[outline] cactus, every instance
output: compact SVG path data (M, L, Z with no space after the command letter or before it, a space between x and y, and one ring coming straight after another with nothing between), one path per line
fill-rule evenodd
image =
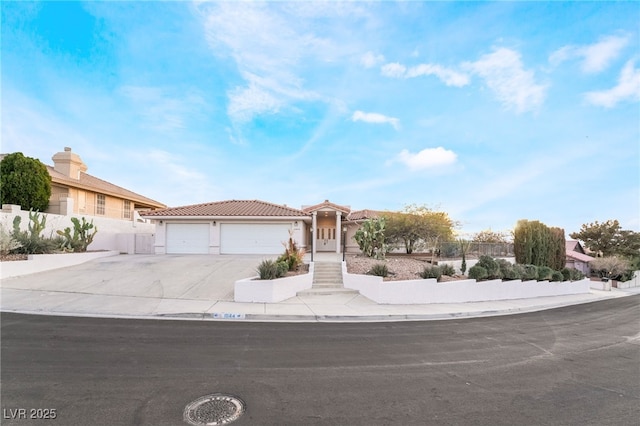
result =
M93 224L93 221L89 222L82 216L82 222L73 216L71 220L74 226L72 235L71 228L67 227L62 231L58 230L57 234L63 237L64 241L62 245L64 249L71 250L77 252L85 252L87 248L92 242L98 230ZM93 228L93 232L89 231Z
M30 210L29 213L30 223L29 221L28 230L32 237L39 237L41 232L44 231L46 222L46 216L42 216L42 220L39 220L39 212Z
M30 221L27 227L27 231L20 231L21 217L17 215L13 221L13 228L12 237L21 245L14 250L19 253L32 254L50 253L56 249L56 242L50 238L45 238L40 235L45 230L46 220L46 215L40 219L40 212L29 210L29 217Z

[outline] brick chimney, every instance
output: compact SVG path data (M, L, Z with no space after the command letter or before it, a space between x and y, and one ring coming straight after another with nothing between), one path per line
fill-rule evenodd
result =
M74 179L80 179L80 172L87 172L87 167L78 155L72 152L71 147L65 147L63 152L56 153L52 158L54 165L54 170L67 176Z

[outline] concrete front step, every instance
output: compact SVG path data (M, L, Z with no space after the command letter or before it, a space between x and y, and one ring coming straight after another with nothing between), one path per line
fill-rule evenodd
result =
M342 268L342 264L338 262L316 262L314 266L313 289L320 289L325 293L331 289L338 289L342 293L344 292L343 285Z
M320 296L338 294L349 294L358 295L359 291L351 289L348 289L340 287L333 287L329 288L314 288L306 290L301 291L296 294L299 296L312 296L316 295Z

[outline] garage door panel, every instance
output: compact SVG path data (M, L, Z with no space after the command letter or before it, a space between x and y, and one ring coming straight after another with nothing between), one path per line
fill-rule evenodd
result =
M221 253L226 254L280 254L284 249L282 243L287 241L289 237L290 224L221 224Z
M209 254L209 240L210 242L209 231L210 227L208 223L168 223L166 230L166 252L169 254Z

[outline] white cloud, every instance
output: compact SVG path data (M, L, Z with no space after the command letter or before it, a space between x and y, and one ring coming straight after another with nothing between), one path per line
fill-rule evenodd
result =
M449 69L448 69L436 64L420 64L420 65L409 68L405 76L407 78L411 78L426 75L426 76L433 75L437 77L448 86L462 87L470 83L468 75Z
M452 151L444 149L443 147L438 147L436 148L426 148L414 154L405 149L404 149L396 156L396 160L406 165L410 170L414 171L432 168L454 164L457 160L457 154Z
M332 27L314 25L316 19L330 18L339 19L344 16L362 16L366 11L357 5L279 3L259 2L201 2L194 5L195 10L202 18L206 40L213 54L226 59L231 58L244 82L227 91L229 101L227 112L232 121L239 123L250 121L257 115L279 113L299 101L320 101L330 103L334 101L309 86L308 82L299 76L315 61L322 63L332 63L344 58L352 58L356 49L351 43L342 39L338 41L331 35ZM381 61L381 56L372 55L366 60Z
M384 76L394 78L403 78L405 75L407 67L398 63L387 63L381 67L381 74Z
M640 101L640 69L635 68L634 62L630 60L625 65L620 74L617 85L609 90L589 92L585 94L585 99L592 104L609 108L613 107L619 103L626 100L633 101Z
M144 119L145 125L149 128L160 131L178 130L186 127L185 122L187 118L192 116L202 110L206 103L200 95L194 92L184 94L181 96L173 96L166 93L166 90L157 87L135 86L122 86L118 91L132 102L137 113Z
M384 62L384 56L380 54L376 55L373 52L369 51L362 56L360 60L361 65L367 69L372 68L383 62Z
M462 87L469 84L469 78L466 74L447 68L441 66L437 64L421 64L409 68L399 63L387 63L381 67L381 75L392 78L403 78L407 79L422 76L435 76L441 80L445 85L449 86Z
M382 114L376 113L368 113L358 110L353 113L352 118L352 122L361 121L369 123L383 124L387 123L391 125L397 130L399 129L399 119L393 117L389 117Z
M536 109L541 106L545 99L546 86L535 83L534 72L524 69L520 54L515 51L505 48L500 48L489 54L483 55L478 61L466 64L467 68L484 79L487 86L506 107L515 109L519 113Z
M582 61L581 67L583 72L588 73L596 73L604 70L619 56L621 51L628 43L628 38L619 36L608 36L600 39L599 42L589 45L578 46L572 45L565 46L557 50L550 55L549 60L551 64L557 65L567 60L579 57Z

